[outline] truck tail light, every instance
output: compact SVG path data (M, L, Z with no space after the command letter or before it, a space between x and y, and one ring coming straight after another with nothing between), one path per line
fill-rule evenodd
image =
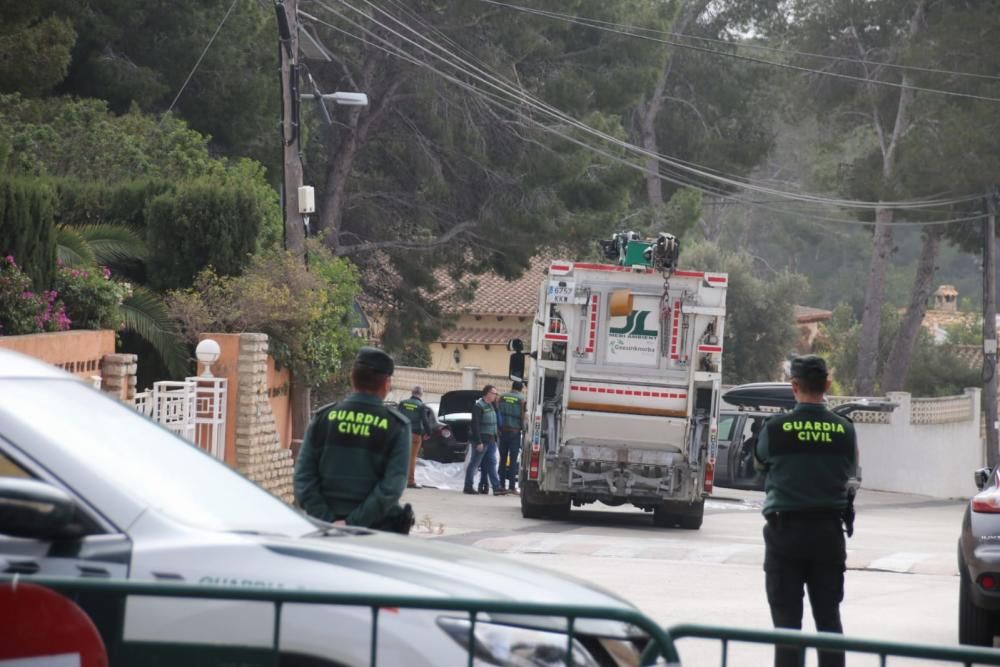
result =
M978 494L972 498L971 505L972 511L978 513L1000 513L1000 489L993 488Z
M528 475L530 480L537 480L539 476L540 452L533 447L530 453Z
M706 463L705 467L704 482L704 491L712 494L714 486L714 470L715 460L711 458Z

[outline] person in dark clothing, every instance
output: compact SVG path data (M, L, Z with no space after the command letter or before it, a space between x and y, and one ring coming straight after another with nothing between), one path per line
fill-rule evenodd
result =
M475 474L485 459L488 476L494 495L505 495L506 491L501 486L497 471L497 450L498 416L494 406L498 393L493 385L486 385L483 390L483 396L477 400L472 409L472 419L470 427L470 457L465 476L464 494L476 494L477 492L473 485Z
M405 489L411 441L409 420L401 413L384 405L384 399L390 390L394 365L391 357L378 348L364 347L359 351L351 372L351 381L354 392L342 401L322 407L316 412L307 429L294 471L294 488L296 501L309 515L339 525L346 524L407 533L413 524L413 512L409 505L401 507L399 501Z
M830 385L826 364L821 357L810 355L796 358L791 362L791 384L797 403L791 412L770 418L759 433L756 449L757 466L766 472L765 486L766 496L762 512L766 520L763 532L765 547L764 565L767 597L775 628L801 629L803 609L803 587L807 590L817 631L843 633L839 607L843 599L846 562L846 543L841 519L848 503L848 479L857 459L856 435L853 422L826 409L824 396ZM798 648L776 647L775 667L800 666ZM819 667L843 667L845 654L839 651L819 651Z
M411 428L411 449L407 484L407 488L421 488L416 482L414 477L417 458L423 441L429 439L433 429L433 424L430 409L422 401L423 394L421 385L415 385L411 392L411 397L400 402L399 407L401 412L408 417Z
M514 381L510 392L503 393L498 399L498 411L501 417L501 424L499 442L499 476L502 486L507 485L509 492L516 493L517 469L517 464L522 444L522 437L526 424L525 396L522 392L523 383L519 381Z

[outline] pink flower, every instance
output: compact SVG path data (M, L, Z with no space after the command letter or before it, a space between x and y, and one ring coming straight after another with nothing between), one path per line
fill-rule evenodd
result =
M8 264L16 267L17 266L15 261L12 255L7 255L5 259Z
M105 266L106 267L102 267L104 279L110 279L111 277L111 272L109 268Z

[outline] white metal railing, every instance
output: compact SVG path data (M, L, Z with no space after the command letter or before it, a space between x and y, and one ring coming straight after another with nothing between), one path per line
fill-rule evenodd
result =
M227 380L223 378L209 377L191 377L181 381L156 381L151 388L144 392L137 393L129 403L133 408L218 458L224 460L226 422Z

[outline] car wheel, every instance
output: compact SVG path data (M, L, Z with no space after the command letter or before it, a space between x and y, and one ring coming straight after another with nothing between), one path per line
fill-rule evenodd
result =
M994 637L998 632L998 614L994 611L981 608L974 604L970 590L973 584L965 567L960 567L959 622L959 642L962 644L992 647L994 643Z

